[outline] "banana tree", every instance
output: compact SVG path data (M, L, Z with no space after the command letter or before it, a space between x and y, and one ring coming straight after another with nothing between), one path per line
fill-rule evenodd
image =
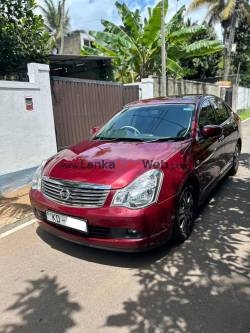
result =
M155 7L149 9L148 18L142 20L139 11L131 11L126 4L117 1L115 4L122 21L122 25L120 26L106 20L101 20L105 31L91 31L90 33L94 38L94 49L84 46L81 52L84 55L103 55L113 57L116 79L125 82L132 82L153 74L159 75L161 66L161 40L160 36L161 28L161 19L162 1L158 2ZM182 77L184 73L184 69L180 66L180 59L201 56L221 51L223 46L217 41L202 40L190 44L189 42L192 36L207 28L197 25L189 27L185 25L183 17L185 7L183 6L172 18L166 25L166 45L168 48L168 56L166 60L167 71L176 77ZM165 3L165 15L167 14L168 0L163 0Z
M209 6L208 7L208 13L206 19L210 25L216 22L220 23L223 29L223 41L225 46L224 51L224 79L227 80L230 72L232 52L232 46L234 42L236 29L239 23L247 19L248 25L250 22L250 7L249 0L227 0L223 1L219 0L192 0L188 10L193 10L205 5Z

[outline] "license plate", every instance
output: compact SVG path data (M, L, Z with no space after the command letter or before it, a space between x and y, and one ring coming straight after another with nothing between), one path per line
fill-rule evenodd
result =
M46 214L47 220L53 223L68 227L77 230L79 230L83 232L87 232L87 221L83 219L78 219L74 218L64 215L49 211L46 211Z

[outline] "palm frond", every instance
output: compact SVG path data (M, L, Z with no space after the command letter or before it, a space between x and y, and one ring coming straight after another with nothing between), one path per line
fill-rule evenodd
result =
M60 30L61 26L62 14L62 6L65 6L66 0L63 0L56 3L52 0L44 0L44 1L43 5L39 5L40 10L41 8L43 18L47 28L48 27L49 27L48 31L53 32L51 31L55 32L56 39L58 40L61 36ZM65 33L69 30L70 22L70 18L68 9L64 11L64 23L63 21L64 33Z
M118 26L111 22L107 20L102 20L101 22L108 32L119 37L122 41L124 47L126 47L126 49L136 49L138 53L142 60L142 56L140 50L138 49L136 41L130 36L119 26Z
M167 61L167 69L174 74L176 75L173 75L177 78L181 78L184 74L184 70L183 69L178 62L170 58L168 58Z
M224 21L231 17L234 11L235 11L236 5L236 0L228 0L226 5L222 11L221 10L220 16L222 20L223 21Z
M115 4L115 5L122 20L122 21L126 31L127 30L131 32L134 38L138 38L140 30L140 18L139 13L137 10L134 14L131 10L130 12L129 8L125 5L127 4L122 3L122 4L117 1Z
M188 9L188 11L192 11L202 6L207 5L218 2L218 0L193 0L189 6Z
M219 41L215 40L205 40L207 39L198 41L184 47L183 49L183 53L182 57L184 58L188 58L204 56L210 54L208 55L222 51L224 48L222 44Z
M212 24L216 22L220 21L220 16L222 9L221 4L219 3L214 3L216 4L211 4L208 8L208 12L205 18L205 20L208 24Z
M175 42L179 42L187 40L190 37L202 32L206 31L207 29L205 26L196 25L189 27L185 27L181 29L170 34L169 33L168 40L168 41L172 40Z
M185 5L183 5L174 15L166 25L166 35L171 32L174 31L178 30L182 25L183 27L183 20L184 22L183 16L186 9Z
M80 52L81 55L102 55L98 49L92 48L87 46L83 46Z
M166 15L168 8L168 0L164 0L163 0L155 4L157 5L153 8L151 16L146 23L144 27L144 32L142 38L142 42L146 45L151 45L154 41L156 37L159 33L161 25L162 2L164 1L164 11L165 11L164 15Z

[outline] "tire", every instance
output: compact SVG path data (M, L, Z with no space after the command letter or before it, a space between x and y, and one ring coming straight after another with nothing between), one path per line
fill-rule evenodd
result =
M189 185L188 185L183 188L183 189L179 197L179 198L177 206L175 222L174 229L174 240L178 242L179 243L181 243L188 239L193 229L194 222L195 218L195 209L196 205L193 186Z
M238 143L237 142L236 146L233 159L233 165L231 169L230 169L228 174L230 175L228 176L233 176L237 173L239 165L240 148L240 144Z

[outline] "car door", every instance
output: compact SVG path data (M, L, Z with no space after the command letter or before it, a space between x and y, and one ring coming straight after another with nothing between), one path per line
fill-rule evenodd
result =
M222 158L224 162L224 166L221 171L222 174L229 168L232 162L237 138L237 126L235 123L234 118L232 114L229 109L221 99L213 96L212 100L212 104L215 110L216 120L217 118L217 124L222 127L223 135L221 139L222 144L223 154Z
M232 164L234 156L235 149L238 139L238 126L236 122L234 117L233 112L230 107L223 102L224 107L227 109L229 117L226 122L225 125L225 130L227 138L225 149L227 164L230 165Z
M215 112L208 98L201 103L198 113L198 120L196 140L195 155L195 162L200 184L201 191L206 191L214 182L219 176L224 164L221 160L221 156L223 153L223 145L219 137L212 137L206 138L202 136L201 131L203 126L210 125L217 125L217 120L215 116Z

